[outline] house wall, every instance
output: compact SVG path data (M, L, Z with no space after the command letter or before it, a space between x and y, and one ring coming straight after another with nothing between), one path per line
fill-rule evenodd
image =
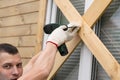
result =
M35 53L36 39L37 29L38 13L39 4L39 0L0 0L0 43L9 43L17 47L18 48L23 60L23 64L24 66Z

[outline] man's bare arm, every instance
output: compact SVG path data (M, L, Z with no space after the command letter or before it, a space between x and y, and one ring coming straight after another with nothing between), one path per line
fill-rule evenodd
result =
M55 58L57 50L57 47L66 42L70 40L76 35L78 30L80 30L78 29L80 28L75 26L77 25L71 24L69 26L74 28L75 27L76 27L75 29L69 28L67 30L63 30L67 28L67 26L63 25L53 31L48 38L46 45L46 47L43 51L39 51L41 52L31 60L30 61L26 67L24 74L17 80L46 80L54 65Z
M42 51L38 54L40 54L36 61L32 67L33 68L28 71L22 76L17 80L46 80L49 74L53 67L55 59L57 48L54 44L50 43L47 43L46 48Z

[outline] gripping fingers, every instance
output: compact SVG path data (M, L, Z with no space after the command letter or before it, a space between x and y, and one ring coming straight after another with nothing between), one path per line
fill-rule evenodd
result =
M75 27L73 31L72 30L72 35L78 34L76 33L78 32L80 28L79 27Z
M59 28L64 30L65 29L68 27L64 25L61 25Z

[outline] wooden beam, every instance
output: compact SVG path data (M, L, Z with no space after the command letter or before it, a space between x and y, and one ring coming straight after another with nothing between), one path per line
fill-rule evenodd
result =
M38 29L37 34L37 38L36 49L36 53L38 53L42 48L42 42L43 44L42 40L43 42L43 37L44 31L43 33L43 28L45 24L46 15L47 5L47 1L49 0L40 0L39 4L40 2L39 7L40 5L39 11L38 24L37 31Z
M88 26L91 27L92 27L92 26L97 20L100 16L110 3L112 0L103 0L105 1L99 0L95 0L88 10L87 11L83 16L83 17L80 16L78 12L69 1L70 0L64 0L66 1L60 0L54 0L57 5L61 10L67 19L71 22L77 21L77 23L81 23L82 20L84 22L85 19L86 22L85 23L88 23ZM48 80L50 80L61 66L72 53L75 48L79 43L81 40L79 37L80 36L76 36L73 40L67 43L67 47L68 47L69 54L63 57L60 56L59 53L57 54L55 64L53 69L49 77L48 76ZM92 15L94 14L95 16ZM84 18L84 20L82 19ZM91 17L92 16L94 17Z
M101 41L96 35L92 29L87 25L89 24L84 24L84 25L79 32L79 34L84 43L86 44L89 49L96 58L101 65L107 73L111 79L112 80L119 80L120 78L120 66L116 59L115 59L109 51L104 45Z
M112 1L113 0L103 0L105 1L101 0L94 0L92 4L88 9L84 15L82 16L83 18L90 27L92 27L94 24L99 18L101 16L108 6Z

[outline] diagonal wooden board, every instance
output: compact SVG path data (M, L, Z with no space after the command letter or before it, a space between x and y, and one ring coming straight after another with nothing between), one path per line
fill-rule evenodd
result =
M84 24L83 28L82 26L80 31L79 34L80 36L83 41L87 46L89 49L99 62L107 73L111 79L112 80L119 80L120 78L120 66L118 62L116 60L104 45L100 40L95 34L93 30L86 24Z
M105 9L106 9L109 4L110 4L111 0L103 0L105 1L99 0L95 0L92 5L84 15L82 18L73 6L69 1L70 0L55 0L55 2L57 5L61 10L67 19L71 22L78 21L76 22L81 23L82 20L83 24L84 22L83 27L82 26L79 34L82 39L94 55L96 58L100 63L108 74L113 80L117 80L120 79L119 74L120 76L119 68L120 70L120 67L118 63L115 59L107 49L97 37L93 31L92 31L90 27L92 27L92 26L101 15ZM48 79L48 80L51 79L51 78L56 72L64 62L69 56L80 41L80 39L78 36L76 37L71 41L67 44L69 52L69 54L68 55L64 57L59 57L61 56L57 54L56 59L55 65ZM92 44L94 46L91 46L91 42ZM92 18L91 20L91 16L93 16ZM94 17L93 15L94 13Z

